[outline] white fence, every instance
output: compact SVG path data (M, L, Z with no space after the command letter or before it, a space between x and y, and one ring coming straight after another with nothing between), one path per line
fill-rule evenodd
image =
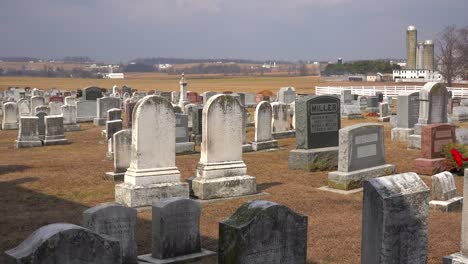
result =
M381 92L385 96L394 96L407 94L420 91L423 86L331 86L323 87L315 86L315 95L336 94L340 94L342 90L351 90L351 93L354 94L368 96L372 96L376 94L376 92ZM447 87L448 91L452 91L452 97L468 97L468 88L464 87Z

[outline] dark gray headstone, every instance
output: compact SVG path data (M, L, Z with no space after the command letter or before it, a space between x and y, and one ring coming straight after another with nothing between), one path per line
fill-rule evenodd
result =
M429 189L416 173L405 173L383 177L375 178L364 182L363 187L364 188L362 222L362 245L361 264L389 263L410 264L416 263L421 264L427 263L428 245L428 217Z
M113 120L111 121L107 121L106 124L106 138L109 139L117 132L123 129L123 124L122 120Z
M192 112L192 134L197 135L202 135L202 118L203 108L199 107L201 108L194 109L196 110Z
M83 213L83 226L101 235L106 235L118 240L121 246L123 263L136 263L137 259L137 245L135 239L135 230L137 215L136 209L127 207L116 203L104 203L86 210Z
M187 142L189 142L188 125L188 116L183 114L176 114L176 143Z
M340 111L340 100L333 96L302 96L297 98L295 105L296 123L296 139L297 149L306 149L332 147L338 146L338 132L341 126Z
M295 264L305 264L307 256L307 217L296 213L285 206L268 201L256 200L243 205L228 219L220 223L219 228L219 254L218 263L223 264L231 263L254 264L272 263Z
M367 102L367 107L376 107L376 109L379 105L379 99L375 96L369 96Z
M397 127L404 128L413 128L418 121L419 115L419 92L415 92L408 95L399 95L397 101Z
M115 264L122 263L120 245L119 241L113 238L99 235L85 228L71 224L61 223L57 223L44 226L38 229L19 245L15 248L5 252L5 258L6 264L28 263L49 264L67 263L80 264L93 264L97 263L106 264Z
M199 227L200 221L201 206L198 202L184 198L170 198L153 202L152 215L152 258L163 259L186 255L194 253L201 252L201 244Z
M112 108L107 111L107 120L109 121L122 119L122 113L121 109L116 108Z
M88 87L83 89L83 100L97 100L97 99L102 97L103 96L101 88L92 86L93 87Z

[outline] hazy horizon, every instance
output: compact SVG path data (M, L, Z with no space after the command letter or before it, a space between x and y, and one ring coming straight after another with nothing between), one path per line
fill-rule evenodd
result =
M389 1L363 0L358 1L344 0L322 0L310 1L304 0L282 1L277 0L237 1L207 0L136 0L132 1L110 0L1 0L0 5L0 31L2 38L0 45L0 57L20 57L61 58L67 56L87 56L96 60L118 63L141 57L198 58L213 59L227 58L257 60L282 60L287 61L310 60L329 61L340 57L346 60L388 58L406 58L405 32L408 25L415 25L418 30L418 41L435 38L446 25L468 26L468 0L415 0L410 2L402 0Z

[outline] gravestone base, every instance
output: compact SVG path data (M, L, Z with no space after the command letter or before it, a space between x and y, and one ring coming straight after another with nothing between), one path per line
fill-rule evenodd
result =
M417 135L421 135L422 128L427 125L425 124L415 124L414 129L414 134Z
M251 144L243 144L242 147L242 152L244 153L248 152L252 152L253 150L253 148Z
M414 133L414 129L408 128L400 128L396 127L398 128L393 128L391 131L391 139L392 141L401 142L406 142L409 140L409 136L413 134Z
M391 164L384 164L384 165L373 167L371 167L360 170L349 172L333 171L328 174L328 186L332 188L343 190L349 190L356 189L362 187L362 181L382 176L390 175L395 173L395 165Z
M443 257L443 261L442 264L468 264L468 257L466 257L459 253L455 253L448 256Z
M170 258L165 259L161 259L153 258L151 254L149 254L138 256L138 260L143 261L143 263L163 264L176 263L191 263L194 261L200 260L206 257L212 256L217 254L215 252L204 249L202 249L201 252L186 255Z
M19 127L20 126L16 123L3 123L2 126L2 130L17 130Z
M379 117L378 120L380 122L390 122L390 116L387 116L383 117Z
M96 126L105 126L106 124L107 118L99 118L97 117L93 119L93 124Z
M103 177L103 179L112 181L116 182L117 181L123 181L124 179L125 172L120 173L112 172L106 172Z
M40 147L42 146L42 142L40 140L34 141L27 141L19 140L21 141L15 140L16 144L16 148L27 148L36 147Z
M176 148L175 146L176 152L177 154L184 153L193 153L195 150L195 143L191 142L182 142L180 143L176 143Z
M413 134L408 137L408 149L421 149L421 135Z
M154 199L162 199L175 197L179 197L188 198L189 196L188 184L181 182L173 182L169 183L152 184L143 186L138 186L128 183L123 183L115 185L115 202L125 205L129 207L134 207L151 206Z
M413 164L414 172L424 175L433 175L446 170L446 158L428 159L422 158L419 158L415 159Z
M89 122L93 122L93 121L95 117L91 116L86 117L86 116L79 117L77 116L76 120L78 123Z
M69 132L80 131L80 124L64 124L63 127L65 132Z
M256 178L248 175L242 176L233 176L218 178L207 179L198 177L192 180L191 185L191 193L197 198L203 200L232 197L255 194L257 192L256 187Z
M338 165L338 147L327 147L329 148L307 149L294 149L289 152L288 160L288 164L289 170L301 170L310 172L315 171L328 171L336 169Z
M355 113L347 114L345 113L341 115L341 118L351 120L358 119L362 119L364 118L362 114L360 113Z
M68 140L63 137L64 136L59 137L55 136L50 136L52 137L45 136L45 138L43 142L45 146L56 145L62 145L70 143L68 141Z
M366 111L370 113L375 113L379 112L379 108L377 107L366 107Z
M294 130L287 130L289 131L277 132L273 132L272 135L273 139L279 139L295 137L296 131Z
M271 140L269 141L263 141L257 142L255 141L251 142L252 149L253 151L257 151L269 149L277 149L278 147L278 141L276 140Z
M463 197L459 196L453 198L446 201L443 201L433 200L429 202L429 208L433 210L437 210L443 212L448 212L459 211L462 209L463 201Z

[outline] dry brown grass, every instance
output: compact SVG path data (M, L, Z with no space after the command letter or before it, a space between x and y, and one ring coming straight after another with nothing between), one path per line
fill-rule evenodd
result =
M17 150L13 146L17 131L1 131L0 146L0 251L14 247L36 229L44 225L56 222L66 222L81 224L81 214L83 210L99 203L113 201L114 184L101 178L104 172L112 170L112 162L105 160L106 145L101 144L100 129L84 123L82 132L66 133L66 137L73 142L69 145ZM258 190L269 194L259 197L286 205L296 211L309 217L308 236L308 263L360 263L362 193L346 196L321 191L316 189L326 184L327 172L310 173L299 171L289 171L287 163L288 151L295 147L295 139L280 140L281 151L271 152L248 153L243 156L248 168L248 174L257 177ZM443 256L459 250L460 237L461 213L446 214L431 212L429 220L429 263L440 263ZM237 198L231 200L221 201L203 204L201 227L204 247L215 250L217 246L218 230L218 222L230 216L248 198ZM396 164L398 172L411 171L412 159L419 157L419 151L406 149L404 144L390 143L390 127L388 122L385 126L386 159L390 163ZM151 249L151 212L147 210L138 213L137 237L139 254L148 253ZM177 156L177 165L181 172L183 181L193 175L199 158L199 153L194 155ZM360 122L376 122L375 117L363 120L351 121L343 120L343 127ZM460 195L462 192L462 177L456 177L456 182ZM422 176L423 180L430 186L430 177ZM249 127L248 137L253 138L253 129Z

